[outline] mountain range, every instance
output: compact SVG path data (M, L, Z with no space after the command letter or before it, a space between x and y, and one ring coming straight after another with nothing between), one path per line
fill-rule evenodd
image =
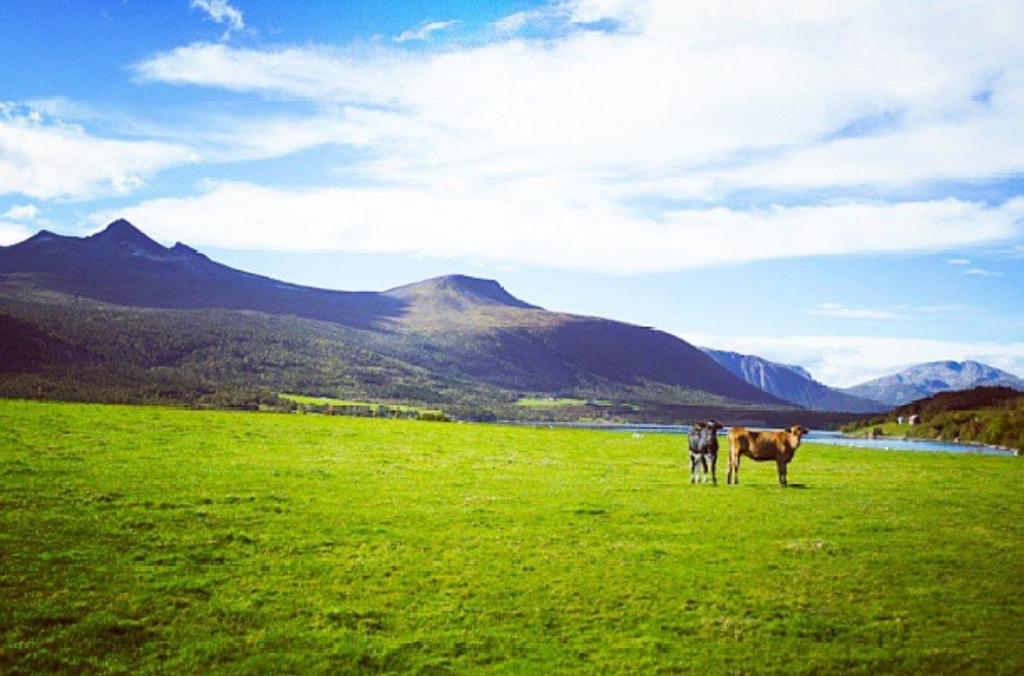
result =
M125 394L143 384L147 392L215 391L228 386L349 397L367 397L474 405L508 405L527 395L545 395L651 406L693 405L792 410L791 404L740 379L690 343L658 330L605 319L548 311L511 296L497 281L452 275L378 292L331 291L287 283L223 266L181 242L166 248L126 221L119 219L91 237L71 237L43 231L20 243L0 249L0 333L22 346L0 356L8 392L22 393L26 387L77 398L74 381ZM70 374L58 385L53 382L56 374Z
M1022 379L976 362L936 362L840 391L816 381L805 369L749 355L697 347L662 331L601 318L553 312L516 298L494 280L452 274L383 291L336 291L297 285L230 268L181 243L166 248L125 220L118 220L89 237L68 237L44 230L18 244L0 248L0 395L127 401L225 402L262 400L271 392L293 392L349 398L422 402L465 411L489 410L512 418L525 412L515 404L530 397L589 402L564 415L668 421L714 413L725 418L760 413L750 420L789 420L796 408L857 414L878 411L944 390L999 384L1024 389Z
M894 374L878 378L843 390L846 394L869 399L883 403L888 408L899 406L943 392L966 390L978 387L1004 386L1024 392L1024 380L1010 373L988 365L969 360L964 362L950 361L941 361L925 363L913 366Z
M872 413L884 411L941 393L968 390L979 387L1001 386L1024 391L1024 379L994 367L974 361L942 361L919 364L896 373L846 388L833 388L817 381L801 366L774 362L755 355L749 355L703 347L704 351L721 365L745 381L788 402L813 410L859 413Z
M759 356L743 354L704 347L704 351L721 365L745 381L786 401L814 410L866 413L882 411L889 407L879 402L853 395L831 387L817 381L803 367L770 361Z

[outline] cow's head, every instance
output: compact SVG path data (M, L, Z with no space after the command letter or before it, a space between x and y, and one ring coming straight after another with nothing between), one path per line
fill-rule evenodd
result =
M704 425L705 426L713 431L717 432L719 430L723 429L723 424L713 419L709 419Z
M809 430L802 426L798 425L794 425L788 430L791 435L796 436L799 440L803 436L808 434Z

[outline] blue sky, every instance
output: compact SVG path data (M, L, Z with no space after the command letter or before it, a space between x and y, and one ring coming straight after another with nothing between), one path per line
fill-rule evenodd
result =
M1024 40L1024 7L1013 1L944 6L923 2L784 3L681 3L664 0L558 0L554 2L262 2L213 0L61 2L8 0L0 5L0 244L14 243L40 228L83 235L122 215L167 245L182 240L231 265L294 281L332 288L380 289L452 271L498 279L517 296L552 309L612 317L667 330L694 342L800 363L828 384L847 385L920 360L978 358L1024 376Z

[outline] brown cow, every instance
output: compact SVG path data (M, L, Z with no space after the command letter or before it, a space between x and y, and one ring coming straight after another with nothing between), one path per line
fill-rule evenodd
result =
M797 425L784 430L775 432L760 431L752 431L742 427L734 427L729 431L730 451L727 479L727 484L739 483L738 476L740 457L744 455L756 461L775 460L777 467L780 485L784 488L787 484L787 468L801 442L802 437L808 433L807 428Z

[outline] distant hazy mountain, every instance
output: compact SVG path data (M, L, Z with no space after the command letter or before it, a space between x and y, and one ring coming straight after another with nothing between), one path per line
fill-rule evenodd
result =
M846 393L879 401L891 406L898 406L942 392L966 390L981 386L1003 386L1024 391L1024 380L1008 372L974 361L938 361L913 366L898 373L866 382L843 390Z
M8 315L6 330L26 337L16 363L6 364L0 353L0 372L25 365L40 367L84 353L97 374L107 364L135 364L145 370L132 377L147 378L188 369L191 376L276 388L314 386L317 390L368 396L414 396L424 399L450 397L459 392L514 400L523 393L685 403L713 402L785 406L781 400L741 380L692 345L664 332L610 320L547 311L513 297L497 281L452 275L378 292L343 292L299 286L229 268L180 243L170 248L158 244L125 220L118 220L90 238L67 237L44 231L19 244L0 248L0 316Z
M877 412L887 408L883 404L839 391L814 380L808 372L800 366L777 363L757 356L706 348L701 348L721 365L748 383L789 402L814 410L847 412L854 413Z

